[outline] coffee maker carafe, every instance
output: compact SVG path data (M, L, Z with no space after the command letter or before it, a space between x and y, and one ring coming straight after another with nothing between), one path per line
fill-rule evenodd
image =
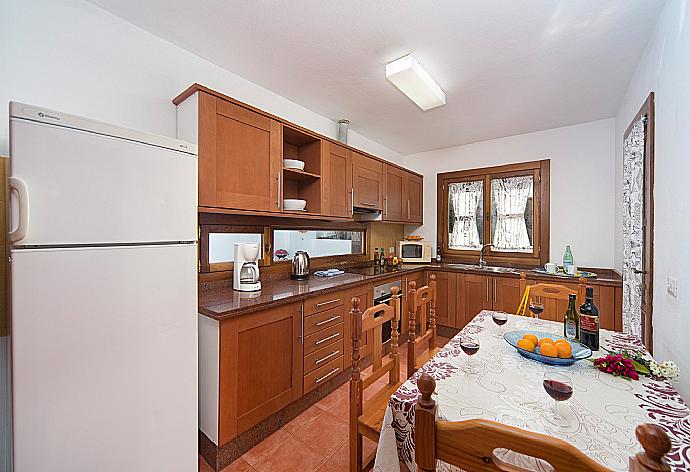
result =
M261 290L261 283L259 279L259 268L258 261L260 254L259 244L255 243L236 243L234 249L233 289L239 291L256 291Z

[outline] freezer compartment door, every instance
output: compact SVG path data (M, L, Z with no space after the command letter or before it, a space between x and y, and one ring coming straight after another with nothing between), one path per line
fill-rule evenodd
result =
M14 459L16 472L69 471L98 471L111 472L160 470L186 472L197 469L198 418L197 405L197 308L196 245L13 251L11 290L12 336Z
M16 228L19 222L19 209L23 208L28 214L26 237L13 243L20 245L40 245L97 244L196 240L197 180L197 159L194 155L125 139L41 123L12 118L10 124L11 176L25 184L27 196L20 196L17 191L12 192L12 228ZM28 200L25 205L18 205L18 198Z

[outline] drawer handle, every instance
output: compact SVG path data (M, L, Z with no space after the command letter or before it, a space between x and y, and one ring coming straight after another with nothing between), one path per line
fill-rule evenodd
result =
M319 383L329 377L333 374L339 371L341 369L338 367L335 368L330 371L330 372L323 376L315 380L315 383Z
M338 298L336 299L325 302L318 303L314 306L316 307L319 307L330 304L335 303L341 300Z
M323 358L315 361L315 364L319 364L339 354L341 352L338 350L336 351L335 351Z
M320 326L324 324L326 324L332 321L336 320L340 318L340 315L336 315L336 316L330 318L326 320L321 321L316 323L315 326Z
M340 334L339 332L335 334L321 340L315 342L315 345L318 345L323 343L329 340L336 338L340 336Z

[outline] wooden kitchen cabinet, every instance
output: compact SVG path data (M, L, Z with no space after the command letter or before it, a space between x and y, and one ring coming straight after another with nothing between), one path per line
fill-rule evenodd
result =
M391 165L384 165L384 207L382 216L384 221L389 221L400 222L407 221L407 201L405 192L406 186L407 172Z
M462 275L454 272L436 271L427 271L427 275L426 279L428 284L431 274L436 275L437 290L436 313L436 324L448 327L455 327L457 323L457 309L456 305L457 285L457 276Z
M274 212L280 211L279 175L282 169L282 158L281 154L282 132L281 124L277 121L237 105L205 93L199 93L199 117L198 122L199 158L199 206Z
M225 320L220 323L219 368L218 436L220 444L225 443L301 397L303 385L302 303L293 303Z
M462 328L480 312L485 309L489 310L493 309L493 278L490 276L465 273L462 285L458 291L462 307L463 321L457 324L456 328Z
M326 159L326 170L325 183L323 187L325 205L329 216L340 217L352 217L352 209L353 205L352 194L352 172L353 170L352 165L351 152L344 147L336 144L324 141L324 146L328 149L325 153Z
M362 208L383 210L384 180L384 171L382 162L353 151L352 156L353 173L352 177L353 181L353 206Z
M408 208L403 208L405 218L405 222L423 224L423 178L409 172L404 172L405 176L404 187L404 198L403 205Z
M523 294L520 290L520 278L493 276L493 310L498 311L515 314L522 298Z

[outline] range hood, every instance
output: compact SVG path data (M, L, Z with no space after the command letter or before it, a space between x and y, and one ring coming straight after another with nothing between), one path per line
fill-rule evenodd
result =
M369 208L363 207L358 207L354 206L353 209L353 217L355 221L363 222L378 221L382 221L382 210L378 209Z

